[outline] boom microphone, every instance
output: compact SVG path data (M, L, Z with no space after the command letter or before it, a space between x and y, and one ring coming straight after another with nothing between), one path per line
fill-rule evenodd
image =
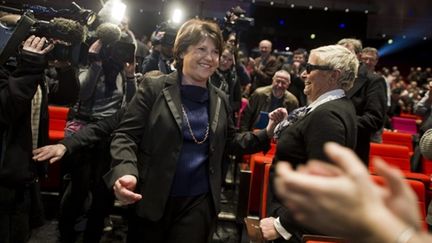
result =
M76 21L68 19L62 18L53 18L50 22L42 21L37 21L34 27L35 27L37 33L40 33L40 35L49 38L59 39L66 42L77 44L85 41L87 33L87 28L83 26Z
M103 45L109 45L114 43L120 40L121 36L121 32L120 28L116 25L111 23L103 23L97 27L96 31L96 35L98 39L100 39Z

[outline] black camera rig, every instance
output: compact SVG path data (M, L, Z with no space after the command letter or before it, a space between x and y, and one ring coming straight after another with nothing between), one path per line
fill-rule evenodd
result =
M81 47L82 42L84 42L87 32L86 28L77 21L71 19L75 19L88 22L93 15L88 12L91 10L85 10L79 7L76 3L72 3L74 9L70 10L64 10L58 11L40 6L33 6L32 8L41 10L45 8L44 13L57 13L50 21L39 20L35 18L33 10L27 4L26 9L22 10L0 5L0 11L4 11L8 14L16 14L21 16L16 23L0 23L0 64L5 63L10 57L15 55L22 42L32 34L45 37L48 39L54 39L61 40L62 44L57 43L52 51L47 55L48 60L53 60L68 61L74 65L78 64L80 59ZM62 14L69 18L63 18Z

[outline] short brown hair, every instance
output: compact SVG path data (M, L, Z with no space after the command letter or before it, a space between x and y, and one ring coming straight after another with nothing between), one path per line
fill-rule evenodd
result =
M210 38L214 43L220 54L222 53L223 47L223 40L221 31L219 27L216 23L205 20L195 19L191 19L183 24L178 31L175 41L173 49L173 54L176 64L176 68L179 69L183 66L181 55L186 52L188 47L192 45L196 45L202 41L206 38Z

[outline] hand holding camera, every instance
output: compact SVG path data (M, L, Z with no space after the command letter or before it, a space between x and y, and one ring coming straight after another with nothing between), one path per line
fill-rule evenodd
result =
M55 47L53 46L55 45L51 44L46 45L47 39L44 37L41 38L36 36L32 35L23 43L23 50L29 52L31 52L37 54L44 55L50 51Z

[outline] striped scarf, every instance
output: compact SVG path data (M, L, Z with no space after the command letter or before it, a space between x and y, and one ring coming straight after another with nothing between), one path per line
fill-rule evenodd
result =
M32 135L33 149L36 149L38 146L39 128L40 120L40 116L42 97L42 90L40 86L41 85L38 85L37 90L32 100L31 113L31 125Z

